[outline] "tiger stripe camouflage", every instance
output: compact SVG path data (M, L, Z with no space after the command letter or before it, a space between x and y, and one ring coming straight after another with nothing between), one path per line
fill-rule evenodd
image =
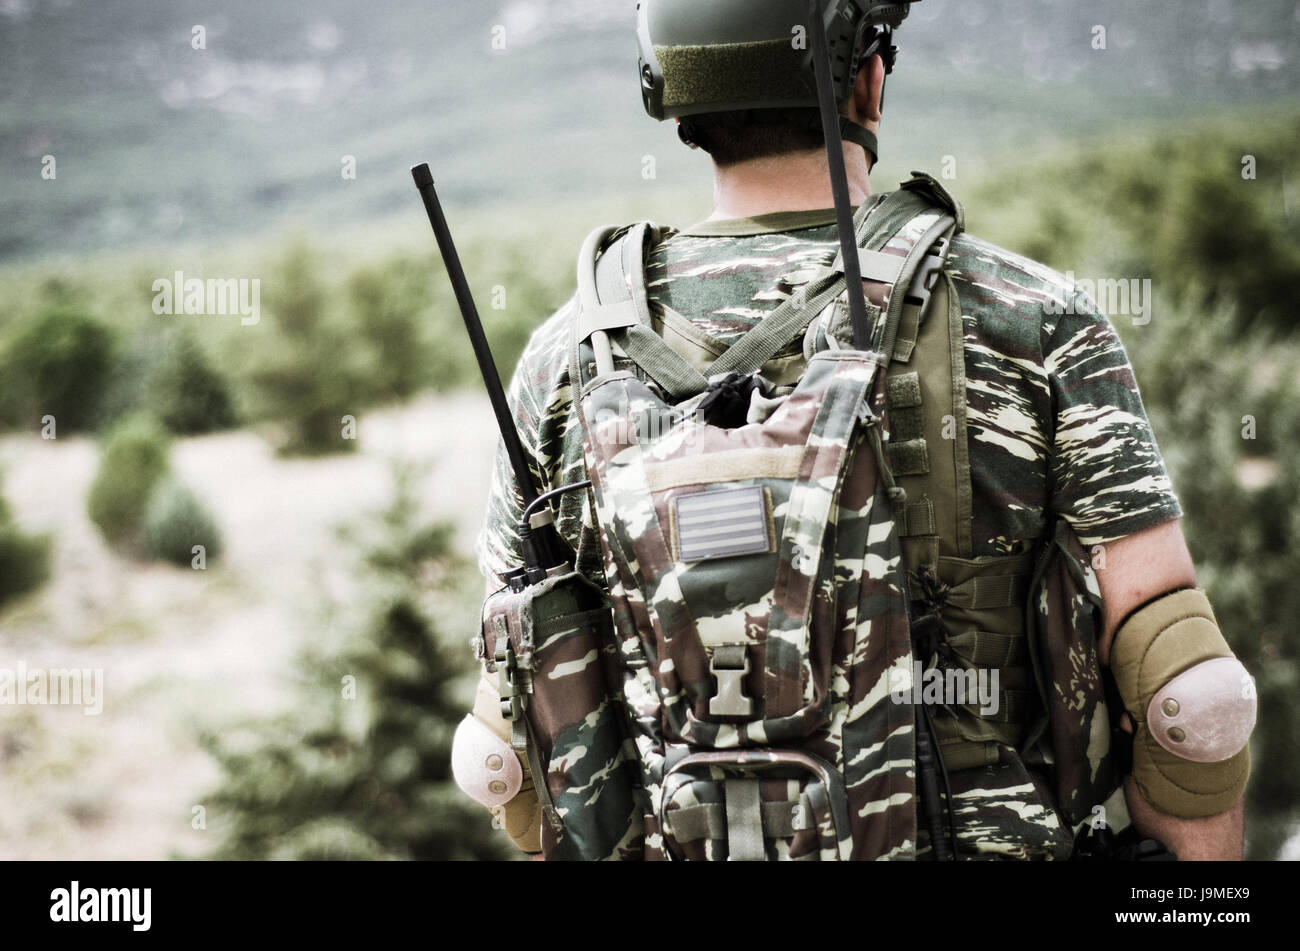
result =
M1062 275L965 234L954 237L946 269L957 294L964 337L968 442L973 500L972 537L975 557L1055 551L1053 561L1040 560L1039 581L1025 615L1036 639L1075 640L1072 669L1069 652L1047 656L1048 682L1039 685L1042 717L1025 749L1005 748L996 763L953 773L954 818L961 851L971 857L1068 858L1075 826L1115 782L1100 739L1109 720L1100 687L1078 669L1094 637L1095 587L1086 550L1180 515L1122 346L1111 324ZM838 249L832 211L709 223L678 233L664 231L649 252L645 274L656 330L684 314L705 347L719 353L802 288L824 276ZM632 715L632 736L644 774L673 777L674 789L651 788L649 798L680 795L694 857L708 857L719 845L707 833L727 808L709 790L681 777L664 750L663 722L687 727L692 707L712 679L698 659L666 699L654 676L671 651L647 651L628 635L647 619L637 591L607 563L600 541L617 513L594 509L587 493L563 496L556 518L561 532L576 548L578 572L610 590L623 672L621 694ZM586 458L567 354L577 301L570 301L535 333L510 385L511 402L539 491L581 480L619 456ZM521 510L509 467L500 451L479 550L484 574L498 576L521 564L515 528ZM860 557L881 530L869 528L885 508L850 494L837 503L837 565L852 538ZM916 842L880 841L874 855L905 858L927 846L922 832ZM755 799L772 807L784 798L785 779L761 779ZM834 713L824 733L826 760L835 762L834 744L851 742ZM839 666L854 651L844 647L830 674L840 697L857 670ZM802 334L773 358L802 366ZM694 767L720 781L738 776L724 763ZM665 845L651 818L646 855ZM889 578L891 553L876 553L885 562L870 576ZM824 847L805 836L795 854ZM903 799L915 828L915 802L909 791ZM707 587L707 561L691 567ZM851 603L852 592L836 589L835 600ZM1070 761L1053 765L1052 745ZM654 521L668 525L672 516L659 511Z

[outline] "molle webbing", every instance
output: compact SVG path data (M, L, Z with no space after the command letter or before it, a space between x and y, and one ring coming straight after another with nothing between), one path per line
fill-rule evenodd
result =
M653 50L666 79L662 105L669 109L696 104L716 104L718 108L698 111L723 111L730 105L760 101L781 105L817 105L812 91L803 78L802 52L794 48L789 37L774 40L743 43L708 45L656 46Z
M900 373L890 377L887 386L887 401L890 411L890 438L888 446L888 454L895 477L928 474L930 470L928 451L923 422L921 389L918 374L914 372ZM927 534L935 532L933 528Z
M728 838L728 824L726 820L726 808L723 804L707 803L674 811L672 815L673 835L678 841L687 842L705 838L719 840ZM769 837L785 837L793 834L799 801L789 802L760 802L759 807L762 832Z
M947 767L954 770L991 764L999 759L999 745L1018 747L1024 739L1036 706L1031 648L1026 633L1024 613L1033 568L1032 553L1010 556L985 556L969 559L940 555L933 564L939 581L939 612L949 633L943 650L947 660L939 668L941 673L977 674L991 687L991 673L997 670L996 710L984 712L976 701L935 710L933 720ZM909 580L914 600L928 600L926 585L919 580L917 569L910 565Z
M1017 746L1023 739L1034 708L1032 668L1023 615L1033 566L1027 555L972 558L972 492L968 452L964 332L956 287L942 269L950 231L934 242L930 232L918 242L931 250L910 280L907 295L890 295L883 348L892 355L886 388L887 451L894 478L907 495L896 514L913 600L924 605L934 592L917 583L920 572L929 571L940 587L938 611L948 632L942 673L950 677L999 674L995 711L983 712L977 701L935 709L932 718L947 767L956 770L997 762L1001 745ZM914 202L893 201L867 211L875 221L861 224L878 236L911 227L925 207L945 207L961 229L962 210L932 178L919 174L903 187ZM871 279L887 283L893 270L877 236L860 252L870 296Z
M907 496L897 510L905 558L911 570L937 562L939 555L964 557L971 555L972 494L967 447L964 336L957 294L943 268L952 236L963 227L964 215L960 205L931 177L915 172L913 178L884 201L865 206L858 211L859 255L869 299L885 308L879 349L891 355L886 392L889 461L894 477ZM922 255L908 254L905 268L897 251L900 236Z

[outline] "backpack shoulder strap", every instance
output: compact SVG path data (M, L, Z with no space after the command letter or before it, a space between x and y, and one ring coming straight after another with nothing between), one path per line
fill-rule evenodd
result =
M901 184L900 188L923 196L934 205L945 208L954 218L958 232L965 231L965 220L964 207L939 181L926 172L913 170L911 179Z
M646 241L659 238L669 231L644 220L625 228L607 227L594 230L584 244L577 265L578 302L571 359L571 378L582 386L592 377L591 367L603 350L613 366L608 335L615 334L619 347L674 400L684 399L707 388L707 379L652 330L644 272ZM583 354L588 345L593 359L587 360Z
M971 551L972 492L967 451L964 336L957 292L944 269L952 240L965 224L961 205L930 175L916 173L875 209L868 209L859 231L864 256L876 270L863 269L864 278L882 270L888 258L908 257L886 300L881 350L890 354L886 391L889 426L888 456L892 472L908 499L898 510L899 531L908 568L914 573L924 565L937 565L940 555L966 557Z
M857 224L860 266L869 297L875 298L882 311L876 338L877 349L892 359L907 362L915 345L916 336L931 294L945 265L951 238L962 229L964 218L960 205L930 176L914 172L914 177L876 203L861 207ZM842 256L837 256L834 269L842 269Z
M902 189L865 201L854 216L860 266L868 299L868 319L876 322L872 348L888 355L893 349L905 302L913 298L913 283L921 276L917 312L921 311L946 258L947 240L955 228L955 220L945 207L935 207L925 196ZM837 255L828 273L807 283L800 291L763 319L716 361L711 372L755 372L797 333L805 329L828 305L835 303L832 326L847 319L842 253Z

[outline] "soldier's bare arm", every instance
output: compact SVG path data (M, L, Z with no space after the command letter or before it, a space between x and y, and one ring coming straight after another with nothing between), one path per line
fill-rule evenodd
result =
M1180 520L1172 520L1105 545L1105 567L1097 571L1103 602L1103 633L1099 646L1101 662L1109 667L1111 645L1118 625L1131 611L1161 594L1182 587L1194 587L1196 583L1195 569L1182 532Z
M1099 650L1102 663L1109 666L1115 631L1130 612L1166 592L1196 585L1194 566L1178 520L1173 520L1106 545L1105 567L1097 572L1103 600L1104 628ZM1241 858L1244 826L1244 807L1240 799L1223 814L1198 819L1184 819L1159 812L1146 801L1131 776L1125 779L1126 800L1134 823L1142 834L1160 840L1182 860L1236 860ZM1125 728L1132 730L1128 715L1124 714Z

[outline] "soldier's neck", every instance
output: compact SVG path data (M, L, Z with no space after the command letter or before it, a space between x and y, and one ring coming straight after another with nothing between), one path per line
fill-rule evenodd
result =
M829 170L824 151L819 149L721 166L715 165L714 208L709 220L745 218L781 212L818 210L833 207L833 199ZM844 143L844 150L851 202L856 207L871 194L867 156L863 149L851 143Z

